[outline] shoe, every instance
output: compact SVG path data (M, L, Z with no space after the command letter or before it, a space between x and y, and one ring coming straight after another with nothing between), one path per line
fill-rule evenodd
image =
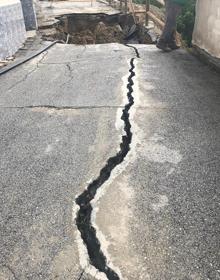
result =
M164 51L165 52L170 52L171 50L168 45L163 39L159 39L156 45L156 47Z
M177 45L175 41L172 41L168 43L168 47L172 50L176 50L180 48L181 47Z

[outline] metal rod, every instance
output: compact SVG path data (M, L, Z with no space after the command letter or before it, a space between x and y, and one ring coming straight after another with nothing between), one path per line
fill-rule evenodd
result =
M150 7L150 0L146 0L146 8L145 21L145 25L148 26L149 22L148 11L149 13Z
M120 10L122 13L122 0L120 0Z
M125 0L125 14L127 14L128 10L128 4L127 0Z

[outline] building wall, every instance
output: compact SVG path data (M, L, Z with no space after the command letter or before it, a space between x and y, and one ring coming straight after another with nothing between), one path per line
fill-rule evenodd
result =
M26 32L25 28L23 15L20 0L1 0L0 3L0 60L4 60L6 58L11 56L21 47L24 42L26 38Z
M193 38L193 44L201 49L206 51L207 53L216 58L220 58L220 0L197 0L196 11L196 17Z
M25 22L25 26L27 31L34 30L38 29L37 28L37 24L35 11L34 7L33 0L20 0L22 5L23 13Z

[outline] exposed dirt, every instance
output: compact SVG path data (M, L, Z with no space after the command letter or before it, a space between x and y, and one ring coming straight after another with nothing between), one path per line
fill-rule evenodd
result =
M75 44L95 44L110 43L114 42L123 43L124 34L120 26L119 25L109 26L108 26L102 22L98 23L93 33L90 29L88 29L80 32L79 33L75 33L69 36L69 40L68 43Z
M76 32L67 33L62 26L58 26L55 28L41 30L41 34L44 39L53 41L54 40L61 40L66 43L71 44L77 44L81 45L94 44L119 43L121 44L130 42L134 43L151 44L153 43L152 38L148 33L146 29L145 29L140 25L134 25L130 29L129 27L122 29L122 27L117 23L109 25L101 21L94 26L90 28L86 28ZM130 31L133 27L133 32Z
M54 28L45 30L43 30L42 35L43 38L49 40L63 40L63 41L68 43L69 44L91 44L116 43L124 43L124 34L122 30L119 25L111 26L106 26L103 22L99 22L101 23L98 23L94 31L87 29L80 32L75 32L70 35L63 32L62 30Z

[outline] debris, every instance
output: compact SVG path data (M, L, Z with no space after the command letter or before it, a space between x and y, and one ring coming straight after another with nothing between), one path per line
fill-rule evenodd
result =
M132 15L124 15L118 14L118 15L94 14L80 14L72 14L67 16L63 16L59 18L59 23L54 25L50 28L41 29L40 31L43 38L47 40L60 40L66 43L71 44L79 44L83 45L90 44L119 43L143 43L150 44L154 42L149 34L142 30L142 24L135 24Z
M6 65L7 65L7 61L0 61L0 67L2 67Z
M124 40L123 39L124 36L121 27L117 24L112 26L108 26L102 22L101 22L97 24L97 25L94 32L95 38L97 44L106 43L116 42L123 43Z

